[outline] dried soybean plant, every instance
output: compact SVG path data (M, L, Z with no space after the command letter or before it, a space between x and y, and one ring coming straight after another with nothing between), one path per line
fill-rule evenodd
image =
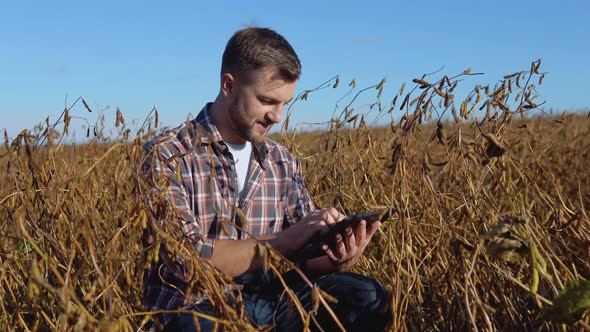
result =
M405 83L390 103L381 102L384 81L352 95L378 90L374 106L380 117L393 116L388 126L368 128L363 113L355 113L355 105L350 104L333 120L327 134L285 132L283 139L304 162L307 182L319 206L336 206L347 213L363 211L391 205L399 207L402 213L385 225L357 270L380 279L392 293L393 330L507 330L519 328L561 330L565 321L574 329L587 328L589 320L584 314L590 304L581 300L574 313L560 314L553 301L571 283L590 278L590 226L586 208L590 202L588 172L583 166L589 146L589 119L577 114L549 115L541 107L545 102L537 90L545 75L540 70L541 60L531 63L530 70L506 75L494 86L478 85L461 100L456 96L465 79L475 74L469 69L454 76L441 75L437 79L431 74L413 80L414 85L407 93ZM510 225L510 231L498 232L498 224Z
M179 261L188 273L186 294L205 295L214 303L216 315L210 316L181 309L172 312L189 312L213 320L218 326L231 331L256 330L244 313L240 296L224 292L231 279L211 267L184 238L178 226L176 212L162 195L170 179L149 180L151 170L142 170L146 156L143 147L147 139L153 136L158 125L158 111L154 108L132 139L121 110L117 109L115 125L118 129L117 139L110 140L103 132L105 118L99 118L95 127L87 130L88 142L67 145L63 143L68 133L74 107L80 100L88 113L93 111L86 101L80 98L67 108L55 123L46 122L29 131L25 130L11 141L6 133L0 159L3 180L0 189L0 211L2 226L0 253L0 294L4 300L0 304L0 329L78 331L100 330L131 331L149 328L147 323L163 312L146 312L141 305L143 269L169 256ZM278 274L295 266L270 248L261 244L259 248L266 269ZM320 306L328 307L334 299L310 283L299 270L314 292L314 311ZM294 307L294 314L301 315L306 327L314 321L313 315L301 306L293 292L287 292ZM152 184L161 190L153 190Z
M355 80L344 86L338 76L300 95L287 114L281 139L303 163L306 181L318 206L335 206L347 214L394 205L401 211L383 226L354 271L378 278L391 293L391 330L510 330L518 328L546 330L588 329L590 322L587 311L590 245L588 153L590 149L590 118L577 114L546 114L538 88L544 76L538 60L528 70L504 76L495 86L477 85L461 99L460 92L473 74L470 69L453 76L438 72L420 77L396 91L391 102L382 101L389 92L386 80L360 90ZM140 169L145 157L142 146L159 129L156 108L138 130L132 130L119 109L116 114L117 136L113 139L103 132L103 119L88 127L86 143L64 144L70 122L83 121L72 113L93 111L86 101L79 99L54 123L46 122L11 139L4 130L4 143L0 150L0 219L2 223L0 234L0 330L141 330L156 313L145 312L141 303L143 269L161 258L161 248L183 263L189 272L187 293L208 294L215 304L215 317L208 317L227 330L254 330L241 307L239 295L227 297L222 289L232 281L200 259L172 221L176 212L160 195L149 188ZM289 112L302 107L309 95L328 88L346 89L324 131L297 133L297 126L289 122ZM278 275L294 265L263 244L258 248L266 269ZM308 313L292 294L293 312L312 325L314 309L331 304L331 296L315 289L316 306ZM376 101L366 104L359 101L375 91ZM378 120L369 121L369 112ZM166 179L158 183L164 189Z

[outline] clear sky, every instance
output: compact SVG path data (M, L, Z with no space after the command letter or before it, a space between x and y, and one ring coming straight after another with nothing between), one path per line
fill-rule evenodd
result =
M485 75L470 78L466 84L495 83L505 74L528 69L533 60L543 58L542 71L548 72L540 91L547 100L547 106L562 110L582 109L590 106L590 95L585 80L590 78L589 60L590 48L590 6L588 1L518 1L320 1L93 1L0 1L0 131L5 128L11 137L45 119L55 119L69 102L82 95L95 110L102 110L109 120L114 118L115 106L120 108L128 122L145 118L152 106L157 106L163 125L175 126L186 119L189 114L196 115L206 101L213 101L218 91L220 60L226 42L233 32L247 25L270 27L284 35L297 51L303 64L303 74L296 91L314 87L338 74L345 84L355 77L359 87L371 86L387 76L385 92L394 95L402 83L445 66L443 73L456 74L468 67ZM308 101L297 104L293 121L316 122L328 120L339 97L346 93L346 84L341 88L311 95ZM96 121L96 115L86 113L82 107L76 107L72 113Z

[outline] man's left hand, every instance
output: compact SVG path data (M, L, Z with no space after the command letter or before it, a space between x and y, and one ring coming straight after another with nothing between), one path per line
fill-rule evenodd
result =
M380 226L381 222L377 221L367 226L365 220L361 220L355 228L348 227L343 234L337 234L332 248L327 244L323 244L322 248L326 254L330 262L337 271L344 271L352 267L363 254L372 237Z

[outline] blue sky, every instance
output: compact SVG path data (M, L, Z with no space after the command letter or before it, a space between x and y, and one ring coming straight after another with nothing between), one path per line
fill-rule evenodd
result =
M590 6L587 1L368 1L364 2L276 1L105 1L86 3L79 1L0 1L0 131L5 128L11 137L45 119L55 119L69 102L82 95L97 112L90 114L75 106L73 113L94 122L99 109L114 123L115 107L119 107L128 121L142 121L153 106L157 106L163 125L175 126L200 110L204 103L214 99L218 91L220 59L226 42L233 32L247 25L271 27L286 37L297 51L303 64L303 74L296 91L313 87L338 74L344 84L355 78L360 88L374 84L387 77L384 98L391 98L403 83L445 66L442 73L456 74L468 67L485 75L471 77L462 84L471 87L479 83L495 83L505 74L528 69L533 60L543 58L542 71L548 72L540 91L547 100L546 106L561 110L583 109L590 106L590 95L587 91L585 79L590 78L588 64L590 25L588 18ZM340 88L311 95L308 101L298 102L291 123L328 121L338 98L346 93L346 83ZM85 125L82 121L74 119L78 126Z

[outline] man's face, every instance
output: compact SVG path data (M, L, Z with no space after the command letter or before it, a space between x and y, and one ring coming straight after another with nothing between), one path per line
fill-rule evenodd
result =
M264 69L246 74L244 78L238 79L234 79L231 91L228 95L230 99L229 110L230 125L235 135L226 138L232 143L240 143L244 140L259 143L263 142L265 137L272 125L280 123L284 107L293 97L296 82L288 82L282 79L275 70L269 69Z

